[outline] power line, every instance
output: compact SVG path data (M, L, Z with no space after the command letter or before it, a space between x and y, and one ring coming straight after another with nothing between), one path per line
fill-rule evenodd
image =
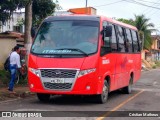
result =
M114 4L122 2L124 0L121 0L119 1L106 4L105 4L94 6L91 7L101 7ZM69 8L67 9L63 9L61 10L66 10L71 9Z
M106 4L105 4L94 6L92 7L101 7L114 4L124 1L125 2L133 3L134 4L141 5L147 7L153 8L159 10L160 10L160 8L159 7L155 7L150 5L144 4L140 2L138 2L134 0L129 1L127 0L121 0L119 1L110 3ZM151 2L143 0L140 1L142 1L151 3L160 4L160 3ZM64 10L68 10L70 8L66 9L61 9Z
M140 5L144 6L149 7L160 10L160 8L158 7L156 7L148 5L138 2L134 0L130 1L124 0L123 1L131 3Z
M160 4L160 3L147 1L143 0L139 0L139 1L151 3L156 4Z
M110 5L118 3L124 1L122 0L119 1L106 4L99 5L97 6L92 6L95 7L100 7Z
M148 5L138 2L134 0L130 1L125 0L123 1L130 2L135 4L142 5L148 7L150 7L147 9L146 9L141 13L146 12L143 14L146 14L152 11L153 10L150 10L147 12L144 11L149 9L149 8L155 9L158 9L156 11L151 14L151 16L155 14L155 12L156 14L159 9L160 11L160 8L153 6L155 3L157 7L160 3L156 3L160 0L157 0L157 2L151 2L143 0L140 1L142 1L150 3L154 3L152 5Z
M149 10L150 8L146 8L145 10L144 9L142 13L146 14L147 13L151 12L153 9ZM159 4L156 4L159 0L156 1L157 2L152 4L151 6L156 5L154 7L158 6ZM149 11L148 10L149 10Z

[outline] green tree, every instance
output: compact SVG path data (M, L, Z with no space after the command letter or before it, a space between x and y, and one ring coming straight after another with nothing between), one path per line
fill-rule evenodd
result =
M139 32L140 37L142 40L142 47L145 49L150 49L152 44L151 33L153 30L154 29L150 29L154 27L154 24L153 23L149 23L149 21L150 19L145 17L144 15L135 15L135 25L137 28Z
M39 26L43 19L52 14L53 14L55 9L56 5L52 0L34 0L33 3L32 12L33 10L33 26Z
M124 23L129 24L134 26L135 25L134 20L131 19L127 20L129 19L120 18L118 19L117 20Z
M21 7L18 5L18 0L12 1L14 0L0 0L0 20L2 23L3 25L9 18L10 20L10 17L12 14L14 10L16 10L17 7Z
M20 9L25 8L25 34L24 41L26 49L29 50L30 46L32 42L31 34L32 20L32 14L33 16L33 20L36 25L40 25L39 24L42 20L43 19L47 16L54 12L55 5L52 0L0 0L0 20L2 23L3 24L8 20L16 9ZM32 10L32 8L33 9L33 13ZM33 8L32 7L33 5Z

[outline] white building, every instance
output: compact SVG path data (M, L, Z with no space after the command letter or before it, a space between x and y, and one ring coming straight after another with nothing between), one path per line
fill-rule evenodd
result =
M3 32L8 31L12 31L24 33L24 24L25 16L25 12L21 12L17 11L19 12L13 12L13 14L10 19L3 24L2 23L0 20L0 33Z

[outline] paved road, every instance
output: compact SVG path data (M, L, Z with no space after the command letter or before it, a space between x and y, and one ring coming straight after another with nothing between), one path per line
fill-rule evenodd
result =
M47 103L42 103L38 101L36 97L29 98L27 99L23 99L10 102L4 102L0 103L0 110L3 111L38 111L50 111L53 113L47 113L50 115L57 116L53 119L61 120L61 119L66 120L70 119L71 120L78 120L76 119L83 120L96 120L129 120L127 119L136 120L160 120L160 113L155 113L160 110L160 69L154 69L156 70L142 72L142 75L140 80L134 85L133 86L133 90L132 94L128 95L124 94L120 91L117 91L110 93L108 101L106 104L97 104L93 101L87 101L89 100L81 97L65 96L55 96ZM133 117L133 115L137 116L142 114L146 114L146 112L142 113L139 112L135 115L133 111L148 111L152 114L149 114L150 116L154 114L157 117ZM58 113L55 111L82 111L80 112L66 112ZM120 117L122 116L126 116L128 115L132 115L132 117ZM111 115L118 116L116 117L108 117ZM83 117L90 115L91 115L94 117ZM82 112L84 111L94 111L92 112ZM52 119L54 118L49 117L46 119ZM115 111L126 111L124 112L117 112ZM61 118L63 117L60 118L60 116L68 116ZM39 118L37 118L37 120L42 120ZM17 120L19 119L15 118L13 119ZM127 111L132 111L130 112L125 112ZM4 120L8 118L3 118ZM75 117L70 117L70 116L74 116ZM81 117L76 117L76 116L80 116ZM154 111L156 112L151 112Z

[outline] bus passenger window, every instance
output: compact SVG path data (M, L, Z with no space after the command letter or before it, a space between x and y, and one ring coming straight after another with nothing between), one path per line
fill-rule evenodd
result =
M138 43L138 39L136 31L132 31L132 35L133 43L134 52L139 52L140 51Z
M133 52L132 41L131 33L129 29L125 29L126 31L126 52L131 52L129 53Z
M118 51L121 52L125 52L124 38L124 35L122 27L118 26L117 29L117 35L119 43L118 46Z
M106 47L110 47L110 37L106 37L102 38L104 39L104 46ZM104 20L103 25L104 29L108 24L109 26L109 23L105 21Z
M111 40L111 45L112 51L117 51L117 41L115 31L115 26L111 24L112 26L112 37L110 38Z

